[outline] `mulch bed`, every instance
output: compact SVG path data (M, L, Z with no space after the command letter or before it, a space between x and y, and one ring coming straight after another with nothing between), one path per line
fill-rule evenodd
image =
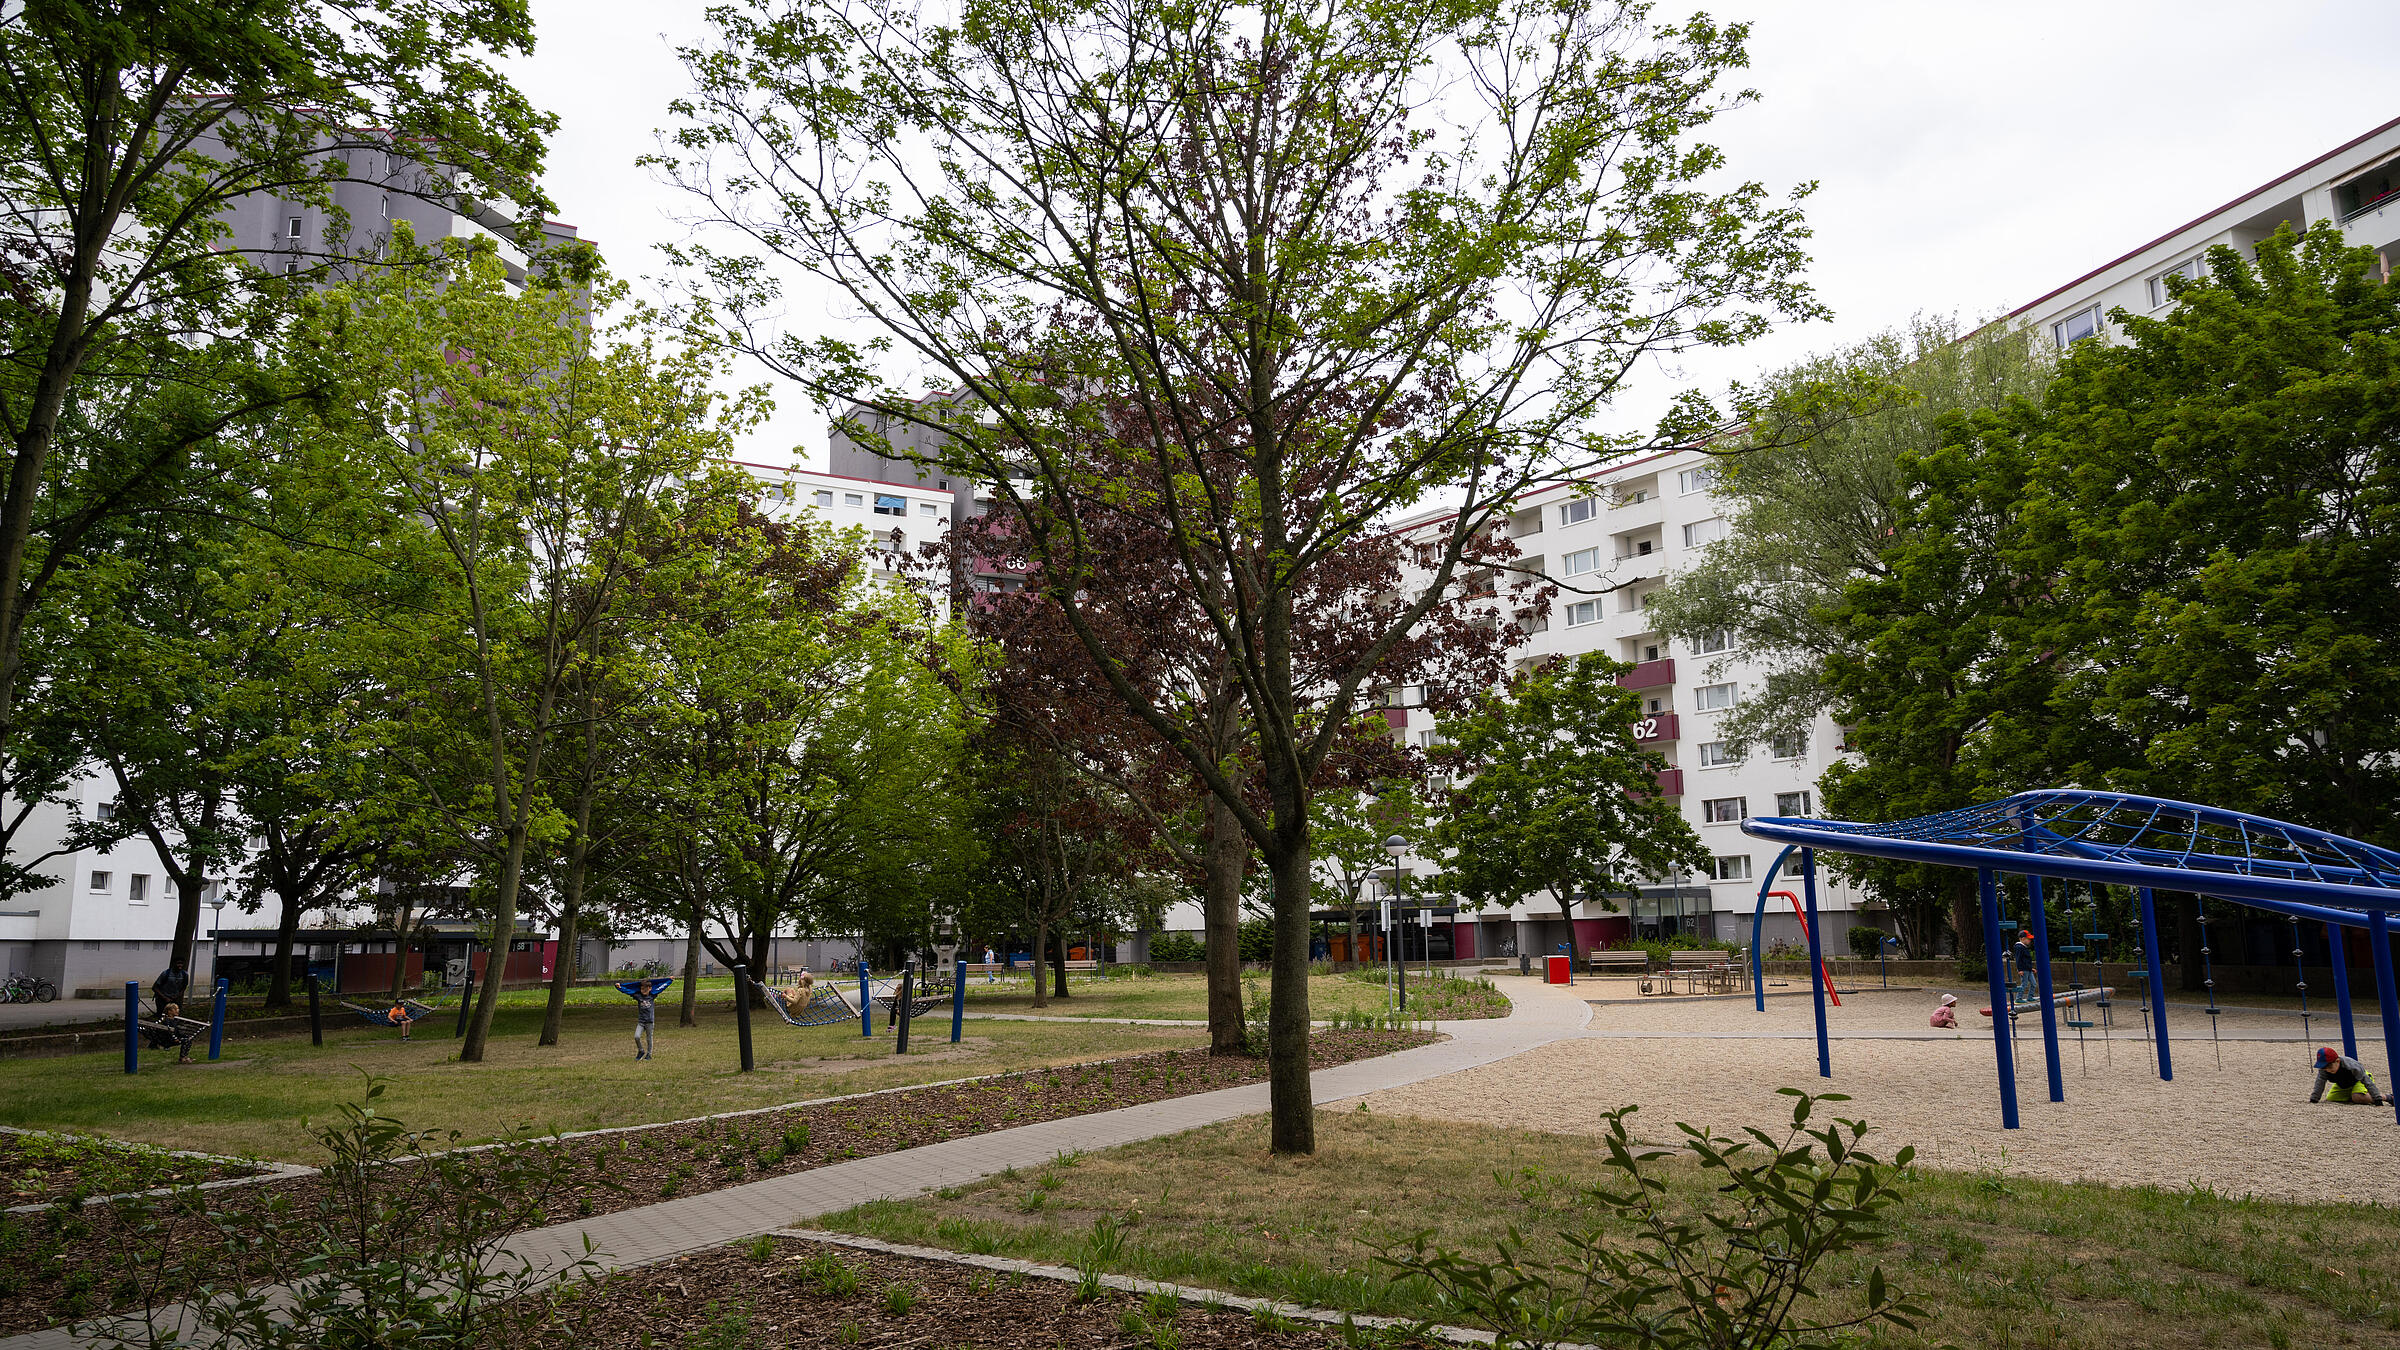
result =
M1312 1350L1345 1344L1340 1332L1299 1322L1269 1327L1249 1314L1182 1304L1170 1310L1112 1290L1078 1303L1074 1285L792 1240L711 1250L606 1277L570 1305L568 1324L547 1343L562 1350L646 1350L660 1346L705 1346L715 1350L785 1347L858 1347L862 1350L1131 1350L1170 1346L1196 1350L1242 1347ZM1383 1345L1414 1346L1424 1342L1376 1337Z
M1001 1129L1153 1102L1257 1081L1265 1076L1265 1062L1238 1057L1213 1057L1199 1047L1001 1076L967 1083L893 1091L818 1105L531 1144L560 1154L572 1178L547 1208L546 1223L609 1213L835 1163ZM110 1277L124 1262L115 1215L95 1208L70 1215L56 1208L39 1214L0 1215L0 1336L31 1330L121 1306ZM1320 1030L1311 1037L1311 1068L1324 1068L1429 1043L1435 1038L1424 1032ZM318 1178L306 1177L209 1192L211 1208L237 1211L283 1199L305 1210L322 1190Z
M0 1208L57 1202L254 1175L263 1169L232 1160L179 1155L159 1149L72 1136L0 1133Z

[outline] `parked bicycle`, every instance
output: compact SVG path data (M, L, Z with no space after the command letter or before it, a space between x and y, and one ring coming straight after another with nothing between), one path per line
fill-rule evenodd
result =
M46 979L26 975L21 972L11 972L6 981L0 983L0 993L8 1002L21 1003L33 1002L46 1003L55 1000L58 992L56 986Z

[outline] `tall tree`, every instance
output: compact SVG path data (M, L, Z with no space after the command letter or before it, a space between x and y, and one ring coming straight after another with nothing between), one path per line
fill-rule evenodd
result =
M1360 5L1078 3L1037 11L971 0L948 22L869 0L751 0L714 10L716 41L685 53L696 86L660 166L742 243L734 253L687 249L741 344L822 397L865 399L894 425L943 431L929 452L951 470L992 480L1013 504L1038 494L1056 515L1027 525L1040 579L1117 695L1194 772L1257 848L1273 881L1276 917L1269 1041L1273 1148L1304 1154L1314 1143L1306 1049L1311 797L1385 659L1451 594L1465 558L1528 486L1655 440L1592 427L1645 357L1754 337L1778 314L1818 312L1799 281L1801 217L1754 183L1725 185L1722 156L1689 137L1744 96L1717 87L1745 59L1741 27L1652 24L1641 5L1562 6L1494 0L1435 10ZM1191 712L1131 679L1078 596L1110 563L1088 548L1085 520L1132 511L1171 541L1179 586L1217 640L1242 688L1262 805L1211 751ZM1438 499L1457 508L1430 545L1422 584L1356 617L1345 659L1306 663L1295 615L1314 570L1395 516ZM767 331L781 304L766 256L826 281L976 411L965 421L887 391L875 343ZM1687 398L1659 436L1683 444L1718 418ZM1129 493L1089 467L1094 443L1140 473Z
M1483 696L1467 714L1443 722L1450 744L1438 758L1467 777L1453 788L1432 833L1443 854L1443 884L1469 905L1514 904L1546 890L1557 903L1567 930L1571 964L1580 964L1572 908L1579 896L1615 907L1607 892L1628 890L1645 880L1681 880L1685 870L1707 866L1707 851L1674 802L1656 792L1661 757L1640 749L1633 736L1641 699L1616 681L1630 666L1593 653L1535 668Z

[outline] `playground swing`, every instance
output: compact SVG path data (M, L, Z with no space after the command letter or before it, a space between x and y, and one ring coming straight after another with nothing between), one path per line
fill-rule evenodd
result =
M441 1010L435 1006L411 999L403 999L398 1004L384 1007L372 1007L345 1000L341 1000L341 1005L357 1014L364 1020L372 1024L389 1028L400 1028L424 1019Z
M2311 1015L2308 1000L2308 987L2305 977L2305 961L2299 919L2293 916L2290 920L2293 944L2292 953L2295 961L2296 987L2300 1001L2300 1014L2303 1024L2303 1042L2313 1042Z
M2218 1006L2214 993L2213 964L2211 941L2208 932L2208 917L2206 897L2199 897L2194 904L2200 935L2199 951L2203 965L2203 985L2207 1001L2205 1012L2210 1019L2211 1036L2217 1067L2222 1070L2222 1052L2218 1021L2223 1010Z
M181 1016L161 1014L140 1019L138 1025L147 1044L154 1049L176 1048L179 1052L177 1063L189 1062L192 1044L211 1029L209 1022Z
M2068 955L2071 993L2068 1026L2075 1031L2083 1076L2089 1077L2087 1033L2095 1029L2101 1032L2106 1062L2113 1068L2113 1052L2109 1049L2107 1032L2111 1023L2111 991L2100 983L2096 1002L2098 1018L2083 1015L2081 996L2084 989L2079 966L2088 950L2095 964L2095 983L2105 980L2105 966L2098 946L2109 939L2106 931L2076 931L2073 882L2064 882L2063 886L2068 936L2080 939L2058 948ZM2087 884L2086 889L2092 903L2094 924L2099 923L2100 907L2097 885Z
M788 1025L797 1028L809 1028L858 1021L859 1014L843 996L838 986L830 985L815 988L805 1007L795 1013L783 991L770 986L761 985L761 992L769 1004Z

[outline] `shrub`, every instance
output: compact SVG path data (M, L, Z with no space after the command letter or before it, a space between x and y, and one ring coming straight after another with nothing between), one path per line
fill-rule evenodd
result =
M1988 981L1988 972L1984 953L1979 949L1961 951L1956 960L1959 980L1965 983L1980 984Z
M1853 955L1863 959L1876 959L1881 951L1885 933L1879 929L1854 925L1848 932L1848 945Z
M1817 1103L1848 1100L1836 1094L1815 1096L1786 1088L1795 1101L1790 1128L1779 1137L1754 1127L1740 1140L1681 1123L1685 1151L1717 1179L1677 1201L1655 1163L1678 1151L1637 1146L1627 1128L1634 1106L1607 1112L1606 1166L1619 1175L1584 1192L1585 1211L1558 1235L1568 1254L1557 1260L1540 1259L1513 1227L1488 1260L1430 1246L1426 1231L1377 1257L1402 1275L1431 1281L1449 1308L1494 1330L1498 1347L1574 1342L1639 1345L1666 1350L1823 1350L1855 1342L1849 1330L1880 1322L1911 1329L1923 1312L1889 1290L1880 1265L1868 1272L1858 1304L1845 1313L1836 1291L1812 1285L1812 1274L1825 1256L1879 1240L1879 1216L1900 1198L1894 1178L1908 1167L1914 1151L1904 1147L1888 1166L1857 1147L1868 1127L1846 1119L1818 1129L1808 1124ZM1796 1323L1794 1304L1812 1293L1822 1321Z
M1205 943L1198 935L1177 932L1156 934L1150 939L1149 956L1153 962L1191 962L1205 960Z

